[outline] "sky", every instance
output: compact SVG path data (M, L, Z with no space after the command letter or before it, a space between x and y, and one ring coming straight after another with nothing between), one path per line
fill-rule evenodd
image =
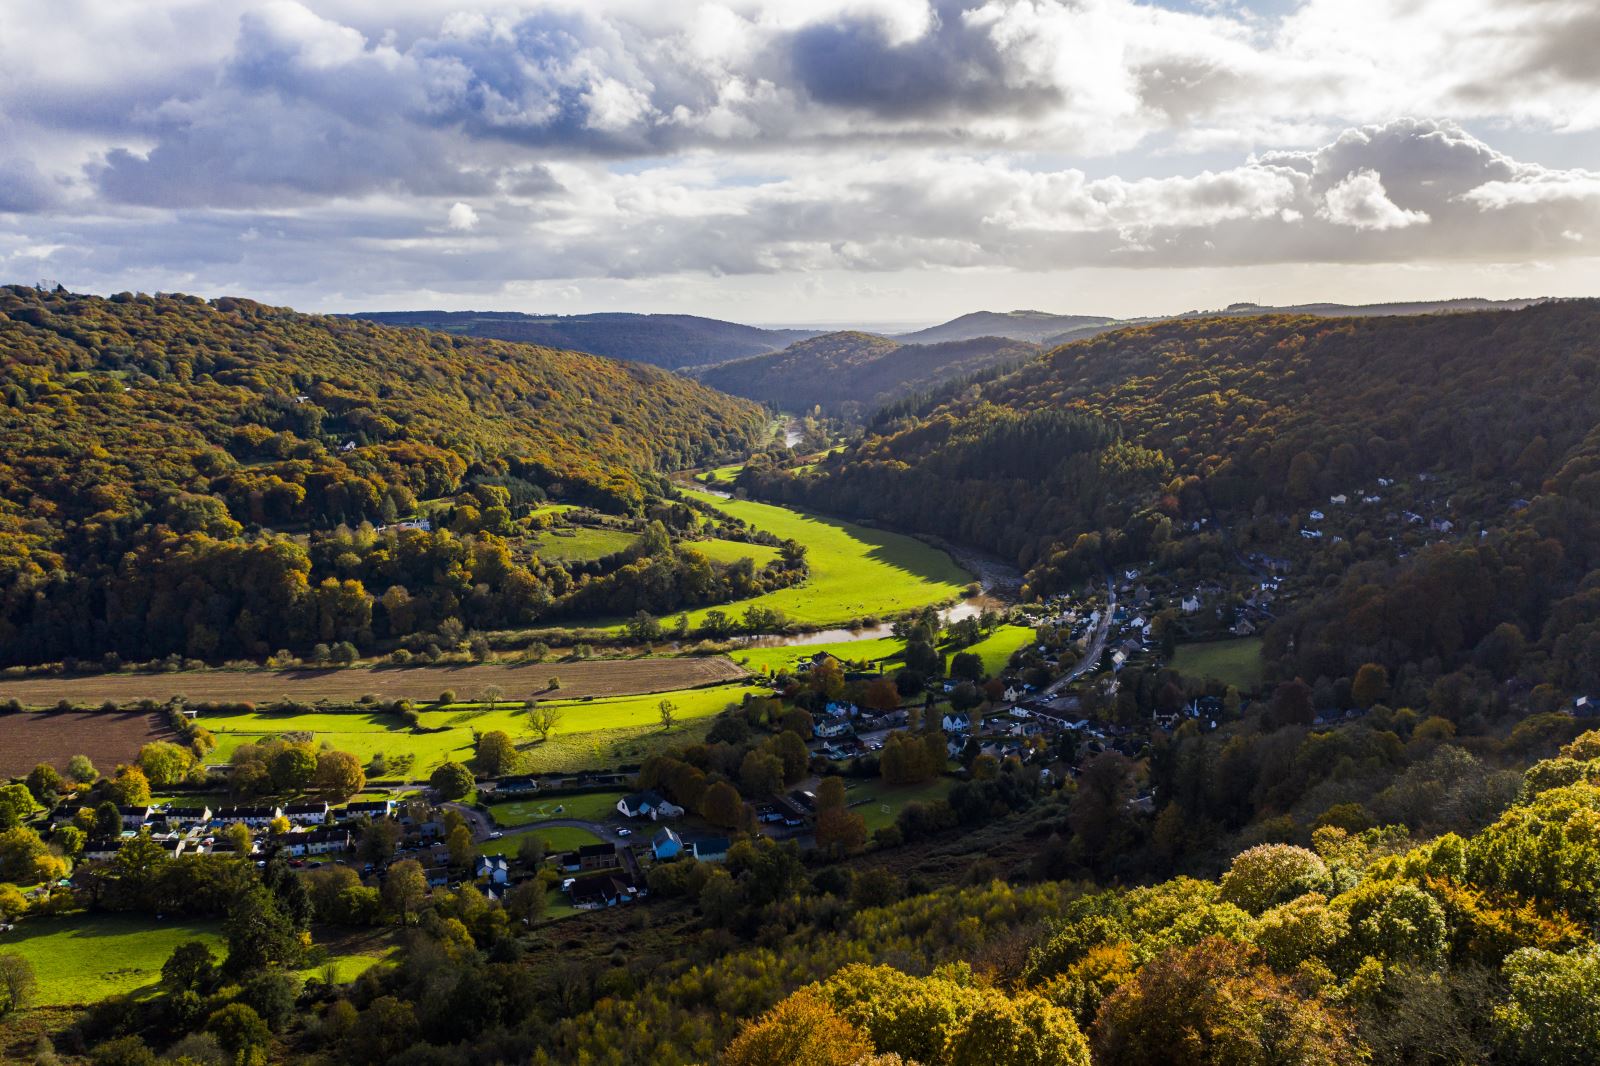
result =
M985 308L1131 316L1257 303L1600 295L1600 4L1588 0L459 0L58 0L8 6L0 21L0 282L57 281L76 291L229 293L314 311L432 308L568 313L605 310L694 313L751 322L919 324Z

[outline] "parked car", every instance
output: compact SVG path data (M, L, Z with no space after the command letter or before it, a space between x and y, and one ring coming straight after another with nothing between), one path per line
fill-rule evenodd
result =
M502 831L494 830L489 835L489 839L496 840L503 838L504 834Z
M632 835L632 830L626 827L621 827L616 832L619 837L626 837Z

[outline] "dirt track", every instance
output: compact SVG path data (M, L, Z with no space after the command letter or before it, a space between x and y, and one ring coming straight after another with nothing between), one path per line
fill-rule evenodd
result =
M108 700L124 703L147 698L165 700L179 694L194 702L245 701L263 704L285 698L308 702L324 699L353 701L369 693L388 699L436 700L447 689L463 700L476 699L491 685L500 689L500 700L628 695L688 688L740 678L745 672L724 656L674 659L660 658L430 667L379 667L371 669L222 671L163 674L104 674L75 677L0 680L0 699L17 699L28 706L53 706L63 698L79 705L97 705ZM552 677L560 678L560 689L553 692L547 688Z

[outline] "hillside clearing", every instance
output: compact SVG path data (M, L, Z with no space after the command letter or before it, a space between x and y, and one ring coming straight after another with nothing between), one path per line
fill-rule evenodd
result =
M1202 678L1212 678L1234 686L1243 691L1252 691L1260 685L1262 674L1260 655L1262 644L1261 638L1245 638L1241 639L1179 645L1171 663L1172 668L1187 676Z

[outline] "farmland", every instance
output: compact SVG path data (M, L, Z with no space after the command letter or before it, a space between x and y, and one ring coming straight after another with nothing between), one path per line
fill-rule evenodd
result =
M633 754L654 750L657 739L663 747L685 743L694 737L693 720L706 718L739 701L746 690L738 684L717 687L599 699L540 701L561 710L562 719L547 741L532 738L525 707L505 706L490 710L481 705L452 706L420 713L420 728L412 731L399 716L368 711L279 712L270 710L208 714L201 719L214 734L218 745L212 759L222 761L241 744L285 733L303 733L367 760L380 753L391 761L407 755L413 760L410 777L423 779L433 767L448 759L465 762L474 756L474 731L504 730L513 736L523 750L525 772L584 769L637 760ZM659 702L670 698L683 725L663 734L659 724Z
M164 701L180 694L192 702L353 701L368 693L391 699L435 700L446 689L464 698L472 698L494 685L510 700L544 695L551 677L559 677L561 697L610 696L669 691L736 679L744 673L728 659L720 657L649 658L451 666L219 671L176 673L118 673L0 681L0 698L15 698L30 706L53 706L63 698L81 706L109 701L126 703L148 698Z
M913 538L762 503L724 499L689 488L683 492L780 539L793 539L807 546L810 575L802 585L774 591L720 608L731 615L751 606L779 611L790 620L804 625L829 626L868 616L895 614L956 599L972 577L943 552ZM700 625L707 611L702 609L689 614L691 626Z
M91 1003L116 994L137 993L154 985L160 979L160 968L178 944L199 939L220 955L225 953L219 920L171 920L155 923L141 917L105 914L31 920L0 938L0 948L19 953L33 964L39 984L37 1006L54 1006ZM327 944L329 959L338 963L342 980L351 980L380 959L393 945L369 934ZM322 968L314 964L301 976L310 976Z
M791 645L776 647L755 647L736 650L729 655L734 661L754 673L770 672L775 673L794 668L795 664L825 651L847 662L862 662L872 664L900 654L904 651L906 641L889 637L805 645Z
M719 539L708 540L689 542L686 546L701 553L714 562L730 564L744 558L750 558L758 568L765 566L779 556L779 549L766 545Z
M49 762L61 770L73 755L84 754L98 767L108 773L117 763L130 762L143 744L166 737L170 732L159 716L142 712L109 713L44 712L0 715L0 778L24 775L40 762Z
M1177 648L1171 666L1185 675L1200 678L1212 678L1237 687L1242 691L1251 691L1260 685L1262 673L1260 654L1262 642L1258 637L1181 645Z
M637 540L635 534L624 531L600 528L575 527L549 531L539 535L534 541L534 549L541 557L560 562L592 562L625 550Z

